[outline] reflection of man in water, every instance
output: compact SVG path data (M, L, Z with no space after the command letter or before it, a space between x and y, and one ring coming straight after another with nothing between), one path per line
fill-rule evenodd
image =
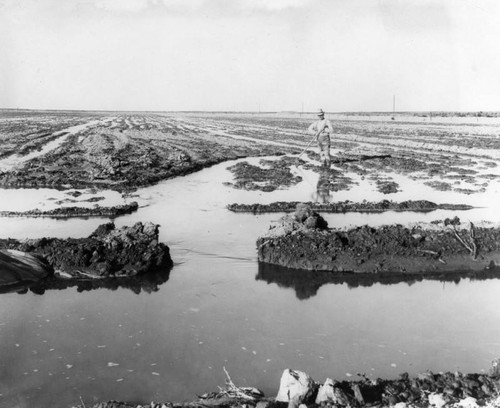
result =
M325 118L325 112L320 108L317 114L318 120L313 123L309 126L308 131L310 134L314 134L318 144L321 164L330 167L330 133L333 133L333 128L331 122Z
M318 182L316 188L316 193L314 199L316 201L321 201L322 203L326 203L330 202L330 174L329 169L323 168L320 170Z

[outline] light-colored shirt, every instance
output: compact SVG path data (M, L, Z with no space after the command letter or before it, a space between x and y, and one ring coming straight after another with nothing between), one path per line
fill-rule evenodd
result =
M317 121L316 121L309 126L308 131L311 134L328 134L333 133L333 128L331 123L330 120L326 119L321 119Z

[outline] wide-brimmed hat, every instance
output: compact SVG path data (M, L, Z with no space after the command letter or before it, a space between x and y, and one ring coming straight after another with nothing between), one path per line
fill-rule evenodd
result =
M316 113L317 116L324 116L325 114L325 113L322 109L318 109L318 111Z

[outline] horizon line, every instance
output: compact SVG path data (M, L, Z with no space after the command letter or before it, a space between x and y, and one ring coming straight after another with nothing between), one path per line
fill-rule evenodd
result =
M0 111L39 111L62 112L99 112L148 113L215 113L268 114L286 113L301 114L315 114L316 111L276 110L267 111L233 110L127 110L105 109L68 109L46 108L0 108ZM353 111L325 111L325 113L330 114L368 113L379 114L423 113L500 113L500 110L496 111L497 110L403 110L399 111L385 110L363 110Z

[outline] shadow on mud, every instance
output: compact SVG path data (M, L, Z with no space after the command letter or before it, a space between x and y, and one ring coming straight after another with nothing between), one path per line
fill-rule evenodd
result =
M375 284L389 285L403 283L410 285L425 280L431 280L443 282L449 282L457 284L463 279L475 280L500 279L500 267L496 267L488 270L478 271L461 271L421 275L408 273L407 274L389 273L366 274L356 273L334 273L326 271L312 271L288 268L268 263L259 262L258 273L255 280L261 280L267 282L268 284L275 283L281 288L291 288L295 290L298 299L303 300L310 298L316 295L321 286L328 284L346 284L348 288L353 289L360 287L369 287Z
M106 289L114 291L126 289L131 291L136 294L158 292L161 285L168 281L172 267L165 270L136 276L119 278L97 279L62 279L53 276L35 284L31 283L21 284L14 286L0 288L0 294L5 293L13 293L24 294L31 292L35 294L42 295L48 290L62 290L70 288L76 288L77 292L82 292L100 289Z

